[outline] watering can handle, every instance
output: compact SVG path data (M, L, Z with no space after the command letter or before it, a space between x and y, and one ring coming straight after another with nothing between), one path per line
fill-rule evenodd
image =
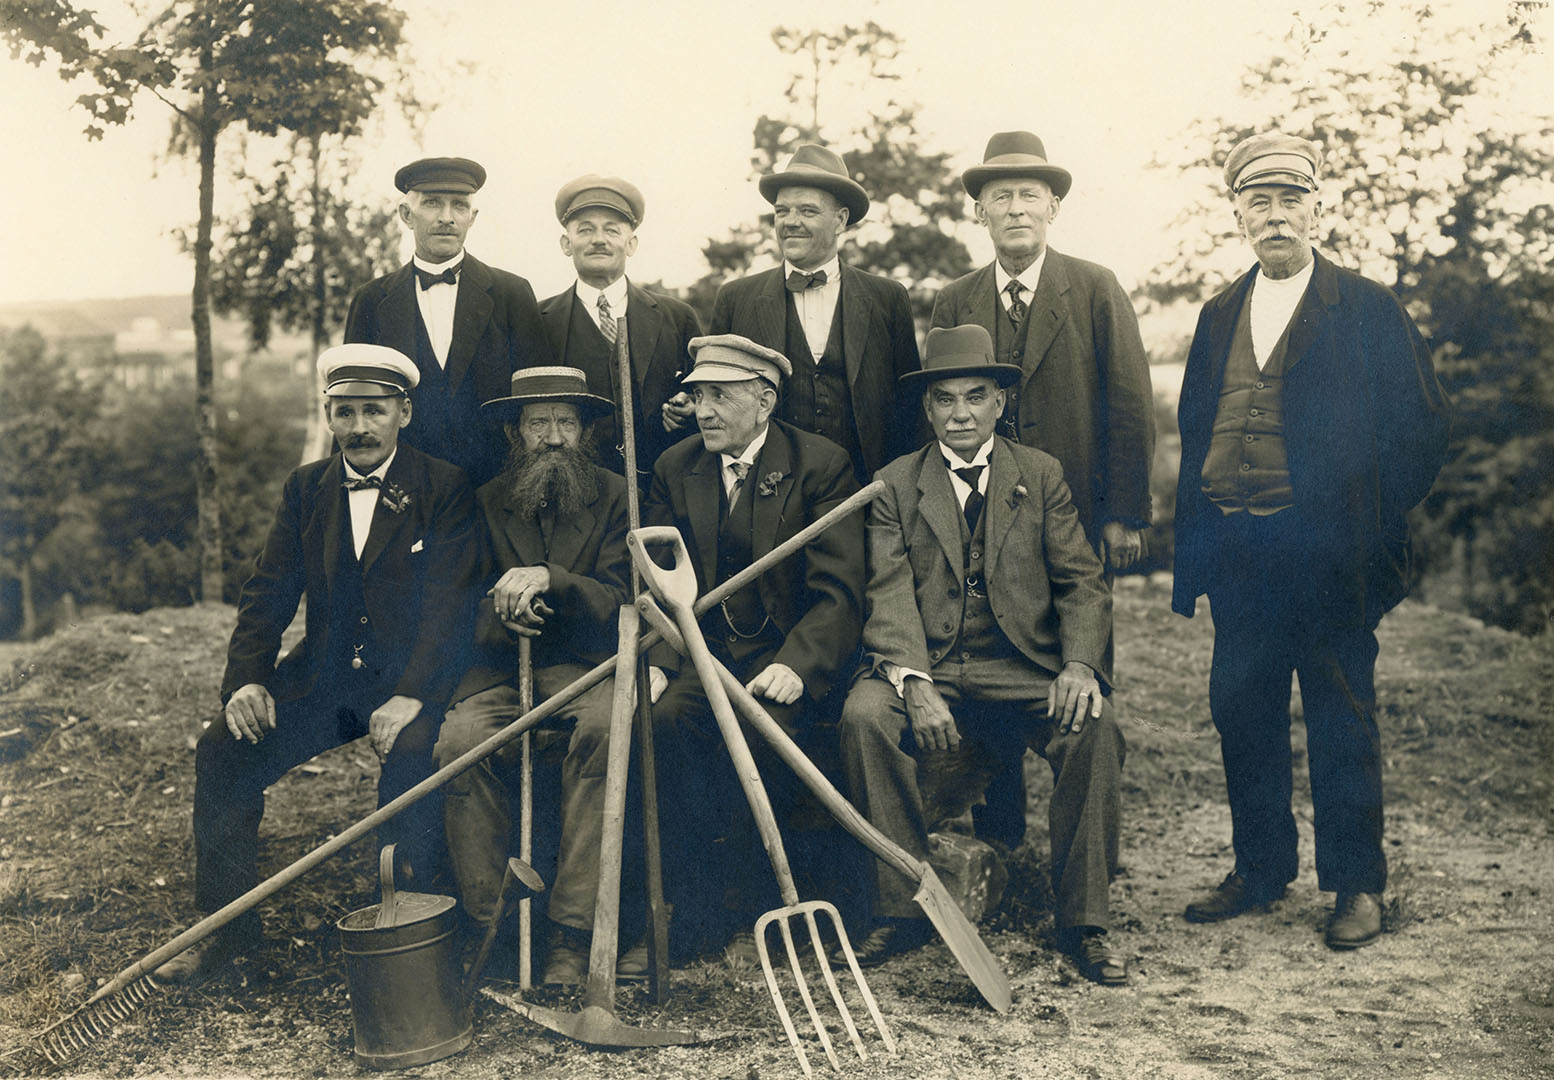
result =
M383 929L395 925L396 892L394 882L394 844L387 844L380 853L379 871L382 899L374 925L374 929Z

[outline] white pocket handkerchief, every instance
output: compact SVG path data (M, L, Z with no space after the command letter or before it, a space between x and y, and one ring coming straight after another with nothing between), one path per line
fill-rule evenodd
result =
M411 547L410 552L414 553L422 551L424 547L424 540L417 540Z

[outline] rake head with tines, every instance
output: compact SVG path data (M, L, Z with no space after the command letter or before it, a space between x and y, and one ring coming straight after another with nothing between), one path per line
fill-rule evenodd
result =
M810 992L791 925L793 919L802 917L817 963L835 1006L859 1059L866 1061L868 1057L863 1041L825 953L816 916L826 918L847 959L854 983L887 1050L895 1054L895 1042L858 965L839 913L831 903L823 901L803 901L764 913L756 923L755 938L766 982L785 1032L807 1077L812 1074L809 1060L786 1005L769 949L768 933L774 926L780 934L797 990L806 1007L819 1040L833 1069L841 1070L829 1033Z
M47 1062L50 1068L57 1069L107 1035L162 988L150 975L143 975L111 993L100 992L74 1012L43 1031L34 1039L29 1049Z

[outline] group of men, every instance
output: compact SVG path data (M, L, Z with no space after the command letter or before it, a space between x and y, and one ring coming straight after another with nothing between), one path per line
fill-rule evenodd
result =
M1109 885L1117 864L1124 739L1113 709L1111 574L1138 561L1149 524L1154 422L1148 365L1132 306L1109 270L1051 249L1046 237L1072 182L1031 132L997 133L962 180L997 256L939 293L921 355L905 287L840 262L842 236L868 214L870 197L833 150L807 144L758 184L771 207L781 266L725 284L704 335L692 310L625 277L646 207L642 192L621 178L588 174L561 187L554 205L576 285L540 303L524 279L480 263L463 249L485 170L464 158L417 160L395 175L414 259L356 294L343 344L318 359L338 454L295 471L240 606L222 689L226 717L199 740L195 813L197 905L214 911L253 885L264 788L321 750L367 734L382 762L379 801L390 800L519 716L518 641L529 638L540 702L616 651L616 610L631 601L626 541L633 484L644 493L642 523L679 528L705 594L877 479L883 493L701 616L709 647L793 736L830 739L851 800L887 835L920 859L944 805L972 806L975 831L1011 848L1024 838L1026 749L1051 766L1050 839L1057 940L1086 977L1107 986L1128 982L1125 952L1110 938ZM1297 873L1289 740L1290 673L1299 673L1310 749L1319 887L1339 894L1325 937L1335 949L1366 945L1380 933L1385 870L1373 675L1376 621L1406 590L1407 510L1426 494L1444 454L1447 410L1424 342L1392 294L1313 252L1320 153L1309 141L1271 132L1240 143L1225 164L1236 220L1258 264L1203 309L1182 392L1175 605L1186 616L1207 592L1217 629L1210 693L1232 807L1234 870L1185 914L1200 923L1233 917L1275 900ZM727 907L731 954L754 956L753 916L777 903L760 844L696 671L663 646L650 653L649 689L667 862L692 869ZM605 681L552 716L536 804L557 820L544 982L567 985L585 977L599 856L612 687ZM492 920L514 825L512 749L501 750L385 825L411 888L437 888L448 872L476 929ZM904 876L874 863L859 962L874 965L926 941L931 933ZM258 940L252 912L163 967L166 979L204 975ZM306 596L306 637L278 663L282 633ZM794 810L775 759L758 757L784 819ZM630 939L617 976L643 976L647 950ZM639 847L627 843L626 891L641 879ZM623 476L629 430L640 475ZM619 386L622 333L632 385Z

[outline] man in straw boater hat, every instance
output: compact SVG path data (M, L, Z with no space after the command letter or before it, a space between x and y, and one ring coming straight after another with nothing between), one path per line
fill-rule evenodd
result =
M257 884L257 837L267 788L294 767L331 748L367 735L380 761L379 806L430 775L438 725L464 663L474 611L467 590L478 552L473 493L462 470L399 443L400 431L410 422L417 369L407 356L386 346L350 344L327 349L318 359L329 425L339 449L328 458L296 468L287 478L277 514L251 576L242 589L221 687L225 721L209 725L197 744L194 819L196 905L213 913ZM422 890L439 869L443 851L440 798L427 796L380 827L380 842L395 842L400 874ZM234 955L259 944L259 915L251 910L158 969L159 980L187 980L211 974ZM277 662L282 635L306 598L305 636Z
M927 858L927 829L918 771L960 757L982 784L1032 748L1049 762L1055 779L1049 810L1053 885L1060 942L1087 978L1108 986L1127 982L1126 961L1109 940L1109 882L1117 864L1120 772L1125 744L1106 698L1105 647L1111 626L1111 599L1056 459L994 433L1008 388L1020 380L1021 368L996 361L991 336L979 326L929 330L922 370L903 379L906 391L918 393L937 440L891 463L878 476L889 486L868 510L869 574L863 670L848 694L840 726L841 752L852 799L885 834L920 859ZM856 950L860 963L874 964L925 942L933 932L912 899L914 884L890 867L875 864L875 928Z
M907 292L899 282L842 265L838 253L844 231L862 221L870 206L867 192L849 176L843 157L824 147L807 143L796 150L784 168L759 178L759 191L773 207L774 231L784 262L778 267L723 284L716 297L710 331L737 334L785 355L793 368L775 415L797 428L822 435L841 446L852 459L855 477L862 482L894 457L918 445L916 410L898 396L897 378L918 366L916 335Z
M618 607L629 600L628 512L625 480L594 463L591 424L612 412L612 402L589 391L585 376L578 368L549 366L521 369L511 376L511 394L482 406L504 429L511 445L503 470L476 493L488 535L479 580L486 591L478 606L473 662L460 679L436 749L440 764L451 762L521 716L518 639L530 637L536 705L616 653ZM543 733L570 731L569 737L541 738L534 807L548 827L536 830L537 866L553 886L547 895L551 927L544 983L571 984L585 978L596 891L613 680L607 680L571 702L547 722ZM489 925L502 883L514 813L507 788L522 749L515 741L448 783L445 812L450 857L466 913L476 924ZM646 976L646 943L623 956L616 971L623 977ZM625 885L640 881L640 847L628 844Z
M476 487L490 479L500 467L506 450L500 429L481 415L480 403L507 394L511 372L522 367L552 362L533 290L525 278L486 265L465 250L465 239L478 214L474 196L486 182L486 170L476 162L457 156L414 160L397 171L393 181L403 196L398 208L399 218L414 237L414 255L406 265L361 287L353 297L346 321L345 340L392 346L412 359L420 377L413 391L414 417L402 436L405 443L464 468Z
M983 161L962 173L962 185L975 203L975 218L988 230L996 255L992 262L946 285L936 298L931 321L936 328L976 323L990 332L998 361L1021 368L1021 377L1010 385L999 434L1050 454L1059 460L1087 539L1109 572L1128 569L1140 558L1151 517L1150 469L1156 437L1149 367L1133 306L1110 269L1051 249L1046 238L1073 181L1068 171L1048 161L1042 141L1029 131L996 132L987 143ZM1026 830L1023 771L1017 762L991 786L987 805L976 809L977 834L1015 848Z
M783 354L736 335L723 333L691 342L694 365L683 381L694 402L699 435L676 444L659 457L644 514L646 524L676 526L696 567L698 593L706 594L856 493L852 462L835 443L772 418L790 365ZM852 670L862 616L864 561L861 519L852 514L701 617L710 652L743 681L778 723L801 740ZM702 868L736 932L730 957L755 964L754 917L779 902L763 849L696 670L671 650L660 648L649 657L662 802L676 810L664 816L666 878ZM752 746L780 819L793 807L796 790L791 773L761 744ZM804 857L796 853L794 866L802 873Z
M620 177L589 174L571 180L556 193L555 213L562 226L561 252L572 260L577 275L574 285L539 304L546 334L556 363L583 369L591 393L622 404L616 355L617 320L626 317L638 480L645 488L658 454L671 443L695 431L690 405L679 391L678 380L688 359L687 343L701 333L695 312L681 300L646 290L628 280L625 266L638 247L638 229L645 214L645 200L639 188ZM614 412L597 420L594 433L605 465L625 475L623 435Z
M1309 759L1318 888L1338 894L1325 941L1336 950L1363 947L1381 935L1385 871L1380 733L1375 716L1376 626L1409 589L1407 511L1427 496L1447 452L1450 408L1435 375L1430 351L1405 309L1388 289L1336 266L1315 250L1320 150L1305 138L1267 131L1233 147L1223 169L1238 226L1258 264L1203 306L1189 353L1179 406L1182 452L1177 495L1174 610L1191 617L1199 595L1208 594L1215 633L1209 690L1211 716L1221 738L1236 862L1223 882L1185 908L1191 922L1221 922L1278 899L1298 873L1297 830L1291 807L1290 693L1292 671L1299 677Z

